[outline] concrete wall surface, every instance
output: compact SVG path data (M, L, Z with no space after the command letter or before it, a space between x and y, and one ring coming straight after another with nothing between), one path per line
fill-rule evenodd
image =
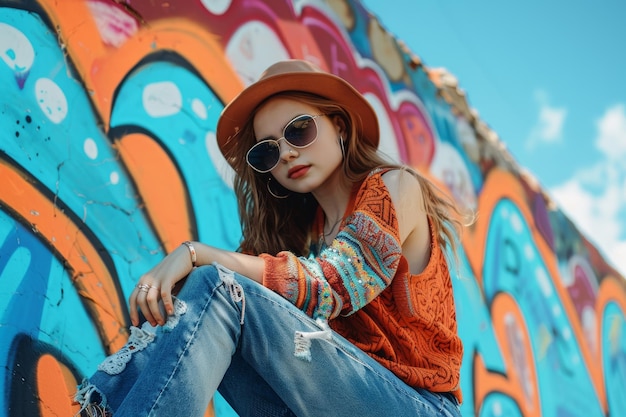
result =
M442 185L460 205L479 211L478 221L463 234L460 264L454 282L460 333L465 345L462 379L464 416L626 416L626 283L541 189L537 181L511 158L501 140L472 110L452 74L423 65L416 51L408 51L356 0L132 0L0 0L0 374L0 416L70 416L78 410L70 400L77 384L109 354L123 346L129 334L128 297L139 277L184 240L192 239L235 250L241 233L232 188L232 173L217 149L214 132L219 114L229 100L273 62L290 57L308 59L352 82L374 106L380 119L382 150L398 161L411 165ZM217 397L206 416L234 416L224 401Z

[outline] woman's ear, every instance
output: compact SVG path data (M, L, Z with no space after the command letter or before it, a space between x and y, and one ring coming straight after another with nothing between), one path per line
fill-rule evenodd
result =
M335 126L338 136L346 137L346 124L342 117L341 116L337 115L333 117L332 121Z

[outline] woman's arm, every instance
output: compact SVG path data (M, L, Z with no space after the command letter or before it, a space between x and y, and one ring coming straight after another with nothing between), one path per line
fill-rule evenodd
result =
M415 231L424 230L428 237L428 227L427 218L424 211L423 197L419 183L413 174L407 171L398 169L391 170L383 174L382 178L389 192L392 201L395 208L398 221L398 228L401 242L404 243Z
M349 314L361 308L388 286L395 273L403 246L425 236L425 244L420 246L429 249L429 228L423 205L421 189L418 182L411 173L401 170L392 170L381 176L392 204L390 217L379 217L377 210L366 210L353 216L353 221L317 259L299 258L290 253L283 252L275 256L265 254L260 257L238 253L195 242L193 244L196 251L196 265L206 265L216 262L240 274L248 277L279 293L312 316L332 317L340 313ZM190 252L186 245L180 245L138 281L157 288L149 290L144 297L136 287L130 297L130 315L133 326L139 323L138 307L151 324L163 324L165 320L158 305L161 298L167 315L174 312L171 292L174 285L189 274L192 268ZM426 263L429 253L426 249L420 257ZM379 228L378 236L368 233ZM373 197L375 206L382 201ZM369 285L362 285L366 276ZM373 196L380 196L379 191L374 191ZM409 263L413 265L413 260L408 256Z
M414 274L420 273L427 265L430 257L431 239L431 232L424 204L424 196L420 183L413 173L405 170L391 170L381 176L388 190L395 209L398 222L398 228L403 254L407 260L410 272Z
M281 252L275 256L264 254L260 255L265 261L264 285L277 292L314 318L331 319L339 315L349 315L362 308L374 299L389 286L397 273L406 273L411 266L403 258L404 246L418 240L427 242L419 252L419 258L427 260L429 253L429 230L427 217L424 212L421 189L418 181L410 172L399 170L368 177L357 194L354 210L346 219L344 224L330 246L324 248L312 258L298 257L289 252Z
M151 325L164 324L165 319L159 307L159 300L162 300L165 311L168 315L174 312L171 290L174 285L189 274L193 268L191 258L190 249L185 245L180 245L153 268L139 279L140 283L151 287L144 298L137 286L129 297L131 323L136 326L139 322L138 307L146 319ZM193 241L192 245L196 252L196 266L206 265L216 262L238 273L261 283L264 269L264 261L258 257L220 249L215 247Z

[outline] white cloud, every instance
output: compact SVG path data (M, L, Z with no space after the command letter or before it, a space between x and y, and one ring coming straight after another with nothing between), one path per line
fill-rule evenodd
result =
M618 104L608 109L603 117L598 121L597 125L599 133L599 137L596 142L598 149L605 154L608 159L618 159L623 160L626 155L626 107L622 104Z
M626 108L622 103L608 109L597 123L597 136L595 140L596 147L604 154L604 159L596 165L579 170L573 178L549 191L560 207L577 226L586 237L599 248L610 263L626 277L626 227L624 223L626 210Z
M552 107L549 103L547 93L541 90L535 91L535 99L539 105L539 110L538 119L527 140L526 145L528 149L533 149L538 143L554 143L560 141L562 137L563 126L567 115L567 110L563 108Z

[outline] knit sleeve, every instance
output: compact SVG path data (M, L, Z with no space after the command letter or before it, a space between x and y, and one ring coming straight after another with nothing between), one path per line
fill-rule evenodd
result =
M264 285L280 294L313 318L331 319L340 315L347 316L362 308L389 286L401 259L401 246L396 215L390 196L379 174L368 178L361 187L355 199L354 210L346 219L343 226L330 246L323 248L317 256L307 258L299 257L289 252L281 252L275 256L265 254L259 255L265 260Z

